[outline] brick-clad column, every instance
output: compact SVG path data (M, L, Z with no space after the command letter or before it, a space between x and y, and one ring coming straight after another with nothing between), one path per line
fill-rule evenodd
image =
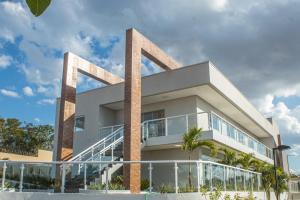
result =
M73 154L73 143L74 127L75 115L76 93L76 88L77 70L74 66L74 59L73 55L69 53L65 53L64 56L63 74L62 81L61 97L60 101L59 122L58 132L57 149L56 160L65 161L71 158ZM61 183L61 169L58 164L56 167L56 182L58 189Z
M76 96L76 90L77 76L78 72L86 75L94 79L110 85L125 81L122 78L107 71L102 68L95 65L69 52L64 54L64 61L62 83L60 105L59 117L57 151L56 160L60 161L64 161L68 160L72 157L73 149L73 142L74 128L75 118Z
M75 115L76 93L77 70L74 66L74 59L73 55L69 53L65 53L64 58L63 74L62 81L62 86L60 104L59 122L58 133L57 156L56 160L67 160L71 158L73 153L73 143L74 127Z
M133 29L126 30L126 49L125 76L125 83L124 116L125 131L124 134L124 161L133 161L141 159L141 151L140 147L141 139L141 130L140 126L141 120L141 54L140 37L136 37L137 32ZM126 189L130 189L131 193L140 193L140 186L141 168L140 164L131 164L124 166L124 182Z

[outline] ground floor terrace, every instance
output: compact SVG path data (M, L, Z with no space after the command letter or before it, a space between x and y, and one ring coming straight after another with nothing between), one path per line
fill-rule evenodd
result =
M260 173L255 172L239 168L208 161L196 160L183 160L129 161L104 161L42 162L32 162L12 161L2 160L0 163L0 199L11 200L41 200L45 199L50 200L67 200L86 199L91 200L98 199L137 199L149 199L156 200L173 199L192 200L196 199L203 200L210 199L210 195L215 195L220 191L220 197L215 199L236 199L237 195L242 199L248 197L251 193L257 200L263 200L267 199L263 187ZM122 176L123 170L121 166L126 165L139 165L141 168L141 192L138 194L131 194L129 190L124 189ZM293 190L292 192L282 194L280 199L298 199L300 194ZM55 171L60 168L60 177L55 177ZM271 192L271 200L275 198L274 193ZM111 171L115 166L120 170Z
M203 190L212 191L217 188L222 191L235 192L257 192L262 191L261 178L261 174L252 171L208 161L166 160L161 161L114 161L66 162L28 162L6 161L1 161L0 168L1 187L2 191L29 192L35 191L46 192L75 193L96 191L104 193L108 193L118 190L124 192L122 176L123 171L122 167L112 173L111 169L116 166L133 165L139 165L141 168L141 189L143 193L179 193L200 192ZM55 178L55 171L59 168L61 172L59 178ZM57 188L58 184L61 187Z

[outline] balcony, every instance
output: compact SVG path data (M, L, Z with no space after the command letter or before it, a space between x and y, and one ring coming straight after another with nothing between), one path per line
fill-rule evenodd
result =
M141 125L142 133L142 139L147 140L153 138L165 136L174 136L181 139L181 135L187 132L191 128L196 127L201 128L204 132L204 138L216 140L220 143L225 144L235 149L242 151L241 149L248 150L245 152L250 152L256 154L261 160L266 158L268 162L272 163L272 150L256 139L213 112L202 112L200 113L196 113L174 116L170 117L151 120L144 121ZM121 127L123 125L117 125L115 126L104 127L100 129L100 133L101 137L105 136L111 133ZM163 141L163 138L160 139ZM238 149L236 148L241 147Z

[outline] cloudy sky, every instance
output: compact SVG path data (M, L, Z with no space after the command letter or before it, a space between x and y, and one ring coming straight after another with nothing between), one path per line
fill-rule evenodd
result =
M55 98L59 95L62 70L62 58L64 52L71 51L104 67L109 70L122 76L124 72L124 37L126 28L134 27L160 46L177 60L186 65L204 61L209 59L237 86L264 115L275 117L279 125L285 143L291 145L294 149L289 153L298 156L300 152L300 27L300 0L253 0L249 1L231 0L191 0L187 1L177 0L150 0L112 1L91 0L87 1L79 0L54 0L50 6L43 15L37 18L32 15L26 5L23 1L0 1L0 117L15 117L24 121L44 124L49 123L54 124ZM79 91L101 86L102 85L82 76L79 82ZM292 169L300 172L299 157L290 157ZM145 61L147 67L142 70L145 75L157 72L157 69Z

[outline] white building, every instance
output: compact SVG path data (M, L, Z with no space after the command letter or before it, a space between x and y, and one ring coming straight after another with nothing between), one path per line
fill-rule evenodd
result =
M273 164L272 148L279 144L279 130L273 120L265 118L246 98L210 61L201 63L184 67L174 70L166 71L148 76L142 78L142 120L141 125L143 137L142 154L142 160L187 160L187 156L181 149L182 136L189 128L196 127L202 128L204 132L203 139L213 140L219 147L227 147L239 152L252 153L257 159ZM77 94L76 103L76 130L73 147L75 156L79 154L110 134L117 132L122 135L123 113L124 83L117 84L96 89ZM208 150L200 149L193 157L193 159L209 159ZM59 101L58 99L56 119L58 119L59 112ZM121 138L114 146L123 142Z

